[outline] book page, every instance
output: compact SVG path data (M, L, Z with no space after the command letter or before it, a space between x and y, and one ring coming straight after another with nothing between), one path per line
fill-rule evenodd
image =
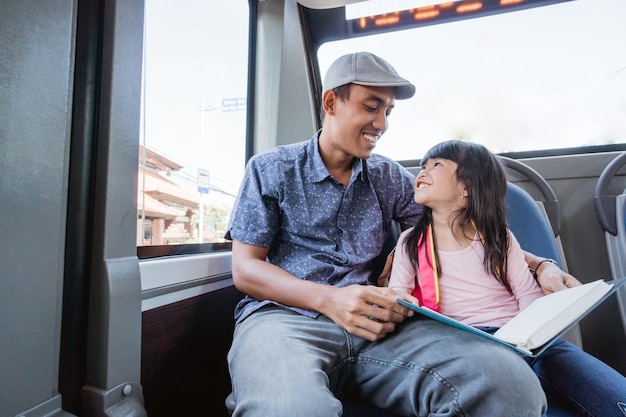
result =
M530 349L534 349L546 343L588 310L611 289L612 285L600 280L580 286L571 288L544 296L536 300L530 305L498 330L494 336L504 341Z

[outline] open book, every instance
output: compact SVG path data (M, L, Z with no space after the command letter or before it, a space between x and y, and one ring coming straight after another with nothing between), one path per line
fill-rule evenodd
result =
M626 283L626 278L606 282L600 280L547 295L537 299L492 335L472 326L468 325L427 308L419 306L398 298L398 303L428 317L463 330L485 337L512 348L526 356L535 357L540 355L557 339L616 291L622 284Z

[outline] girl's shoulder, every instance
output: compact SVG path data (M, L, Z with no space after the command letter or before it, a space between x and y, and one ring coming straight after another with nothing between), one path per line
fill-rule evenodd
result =
M517 242L517 238L516 237L510 228L507 227L507 234L510 240L516 242Z
M508 228L507 227L507 232L509 239L509 250L515 250L520 249L521 251L521 246L519 242L513 232Z

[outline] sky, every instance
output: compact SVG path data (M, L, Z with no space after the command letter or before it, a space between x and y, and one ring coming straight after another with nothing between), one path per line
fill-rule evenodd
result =
M246 94L248 28L247 23L248 9L247 0L230 0L226 3L198 0L146 0L145 63L144 67L145 121L142 136L147 146L163 153L186 167L180 176L188 176L193 186L197 170L201 164L210 171L212 185L228 191L231 195L235 193L243 171L245 130L245 111L226 111L221 101L240 98L245 100ZM231 19L232 14L241 15L245 19ZM217 13L218 4L223 13Z
M492 151L501 152L626 142L626 25L622 24L626 13L626 0L577 0L559 4L415 29L401 40L395 33L325 44L318 54L322 74L339 53L366 49L380 55L393 64L401 75L415 83L417 90L414 98L397 104L391 117L389 129L376 151L398 159L410 159L405 156L412 153L417 160L433 143L452 138L463 138L486 144Z
M396 159L418 159L433 144L445 139L462 138L486 144L494 152L565 147L626 141L626 26L623 22L626 12L626 0L576 0L560 4L416 29L404 33L401 39L394 33L326 44L318 51L322 77L332 61L346 52L369 50L387 59L401 74L415 83L417 92L414 98L397 103L389 122L389 129L375 150ZM247 16L247 0L216 2L204 0L146 0L145 102L142 138L148 146L186 166L179 175L193 187L198 166L211 170L211 185L227 192L223 196L232 201L244 168L245 111L224 111L222 99L246 99L248 19L232 19L231 14ZM229 8L218 13L217 6ZM385 3L403 3L397 0Z

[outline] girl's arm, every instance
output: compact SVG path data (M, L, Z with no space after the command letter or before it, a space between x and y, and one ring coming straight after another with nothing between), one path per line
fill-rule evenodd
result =
M514 295L517 300L520 310L522 310L535 300L543 295L543 292L531 273L525 260L525 255L513 233L510 230L508 231L510 239L507 268L509 281Z
M402 232L398 240L396 247L388 286L395 291L405 293L411 294L416 285L417 273L415 268L412 264L406 252L405 245L406 236L411 229L405 230L407 231Z

